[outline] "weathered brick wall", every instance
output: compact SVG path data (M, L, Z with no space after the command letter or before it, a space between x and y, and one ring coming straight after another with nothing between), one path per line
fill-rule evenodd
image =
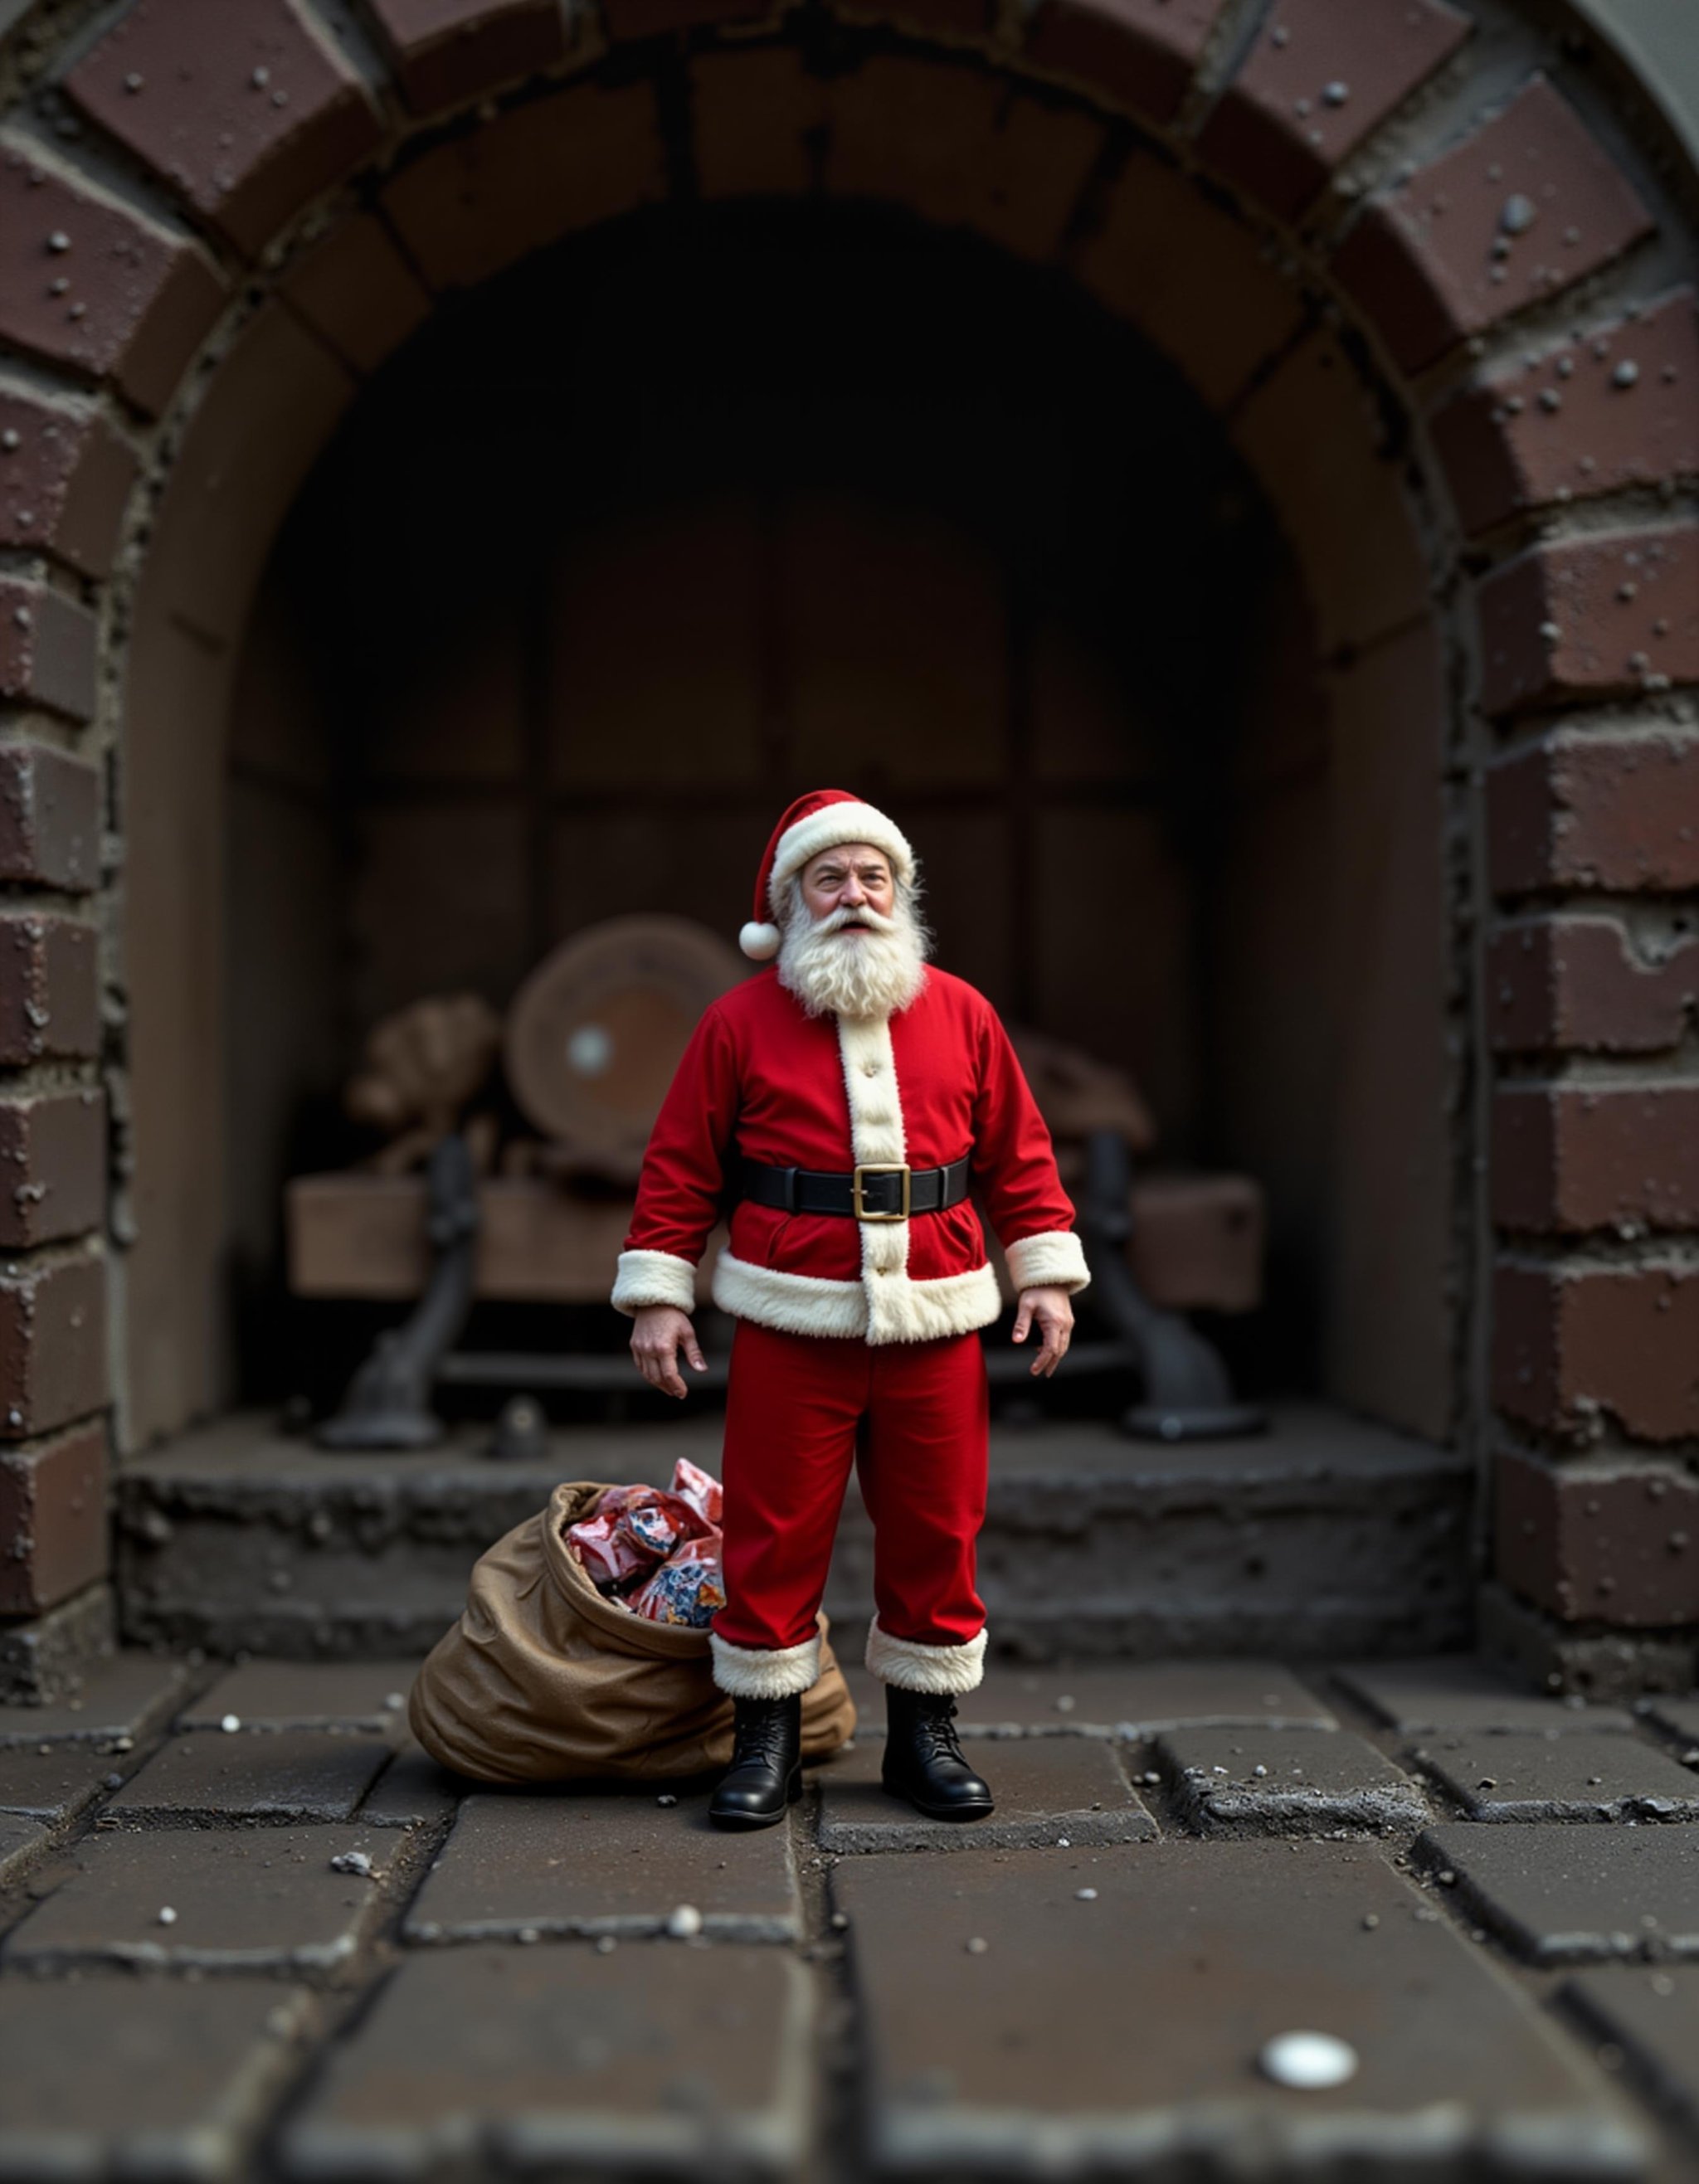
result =
M88 728L96 710L97 627L82 588L109 568L112 526L136 466L110 429L88 412L18 393L0 404L0 476L5 482L0 538L15 554L14 572L0 580L0 695L5 699L0 750L0 1616L36 1615L91 1584L107 1570L106 1102L98 1066L103 1039L94 900L103 882L104 786Z
M1699 606L1696 606L1694 232L1657 114L1576 39L1490 0L1041 0L1034 9L937 0L793 19L749 0L612 0L570 14L542 0L379 0L333 24L304 0L140 0L114 21L91 6L33 9L0 51L0 187L9 241L0 303L3 783L0 1060L16 1107L92 1091L106 1038L130 1439L169 1428L205 1398L219 1222L193 1184L220 1123L197 1069L217 1030L198 945L217 799L192 794L221 737L231 649L270 530L353 387L432 306L554 236L665 197L816 190L888 198L1076 274L1174 356L1269 482L1322 620L1345 733L1373 735L1393 716L1373 678L1411 642L1444 699L1429 772L1404 777L1382 752L1377 794L1432 800L1445 944L1403 957L1446 1008L1452 1065L1425 1086L1449 1115L1451 1173L1403 1177L1390 1208L1451 1287L1457 1424L1491 1468L1499 1575L1549 1630L1692 1630L1699 1614L1681 1509L1699 1446L1699 1275L1687 1112L1695 1057ZM107 1254L84 1179L62 1195L76 1230L50 1233L50 1157L75 1132L41 1107L7 1125L47 1187L3 1276L14 1495L51 1495L50 1437L105 1412L99 1290ZM116 782L131 866L70 840ZM1363 1084L1385 1084L1390 1033L1370 1007L1356 1028ZM8 1516L12 1565L41 1563L28 1523ZM1361 1354L1349 1312L1334 1332L1343 1357ZM161 736L180 772L144 766ZM265 411L281 373L299 398Z

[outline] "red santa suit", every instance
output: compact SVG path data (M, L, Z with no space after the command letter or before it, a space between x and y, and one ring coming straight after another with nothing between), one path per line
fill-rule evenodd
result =
M736 1318L723 1457L726 1605L711 1631L716 1681L736 1695L772 1696L807 1688L818 1674L817 1612L852 1457L875 1529L875 1613L866 1658L875 1674L916 1691L965 1691L980 1680L985 1640L983 1607L974 1589L974 1546L984 1511L988 1401L979 1329L998 1317L1001 1300L977 1212L968 1201L894 1221L788 1211L738 1197L712 1279L713 1301ZM710 1004L691 1036L651 1134L611 1301L627 1313L660 1302L692 1310L696 1264L736 1183L738 1161L844 1173L860 1165L943 1166L971 1154L972 1181L999 1237L1014 1285L1082 1289L1089 1278L1048 1133L999 1017L974 987L930 965L918 995L888 1017L811 1015L771 966ZM756 896L777 908L792 873L835 844L865 841L885 851L900 878L913 873L912 851L888 819L842 791L799 799L774 832ZM760 922L744 929L746 952L772 952L777 931Z

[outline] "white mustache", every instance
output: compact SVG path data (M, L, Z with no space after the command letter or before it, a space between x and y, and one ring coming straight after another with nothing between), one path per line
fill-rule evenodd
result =
M813 930L816 933L829 933L842 929L845 925L853 923L862 924L877 933L893 933L898 929L897 921L866 907L839 907L814 922Z

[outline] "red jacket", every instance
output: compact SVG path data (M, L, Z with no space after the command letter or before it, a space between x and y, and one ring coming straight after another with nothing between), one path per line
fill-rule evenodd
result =
M712 1002L691 1036L652 1133L611 1301L627 1315L650 1303L693 1308L694 1268L717 1221L733 1147L759 1162L844 1172L860 1163L904 1162L918 1169L972 1155L972 1173L1018 1290L1040 1284L1083 1290L1089 1278L1046 1128L995 1010L966 982L929 965L923 990L907 1007L884 1019L810 1017L769 967ZM788 1212L739 1199L730 1214L729 1243L716 1263L711 1295L724 1311L795 1333L858 1337L874 1344L927 1339L984 1326L998 1316L1001 1302L978 1214L969 1201L894 1223Z

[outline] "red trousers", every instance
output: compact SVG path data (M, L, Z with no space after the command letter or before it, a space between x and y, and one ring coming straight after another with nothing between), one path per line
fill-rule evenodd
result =
M738 1319L732 1353L723 1458L723 1570L728 1603L715 1618L714 1632L731 1646L769 1650L789 1648L812 1639L853 1457L875 1534L875 1598L878 1624L891 1638L932 1646L959 1646L982 1630L986 1612L975 1588L976 1544L986 1508L989 1393L982 1345L976 1331L914 1344L869 1345L860 1339L798 1335Z

